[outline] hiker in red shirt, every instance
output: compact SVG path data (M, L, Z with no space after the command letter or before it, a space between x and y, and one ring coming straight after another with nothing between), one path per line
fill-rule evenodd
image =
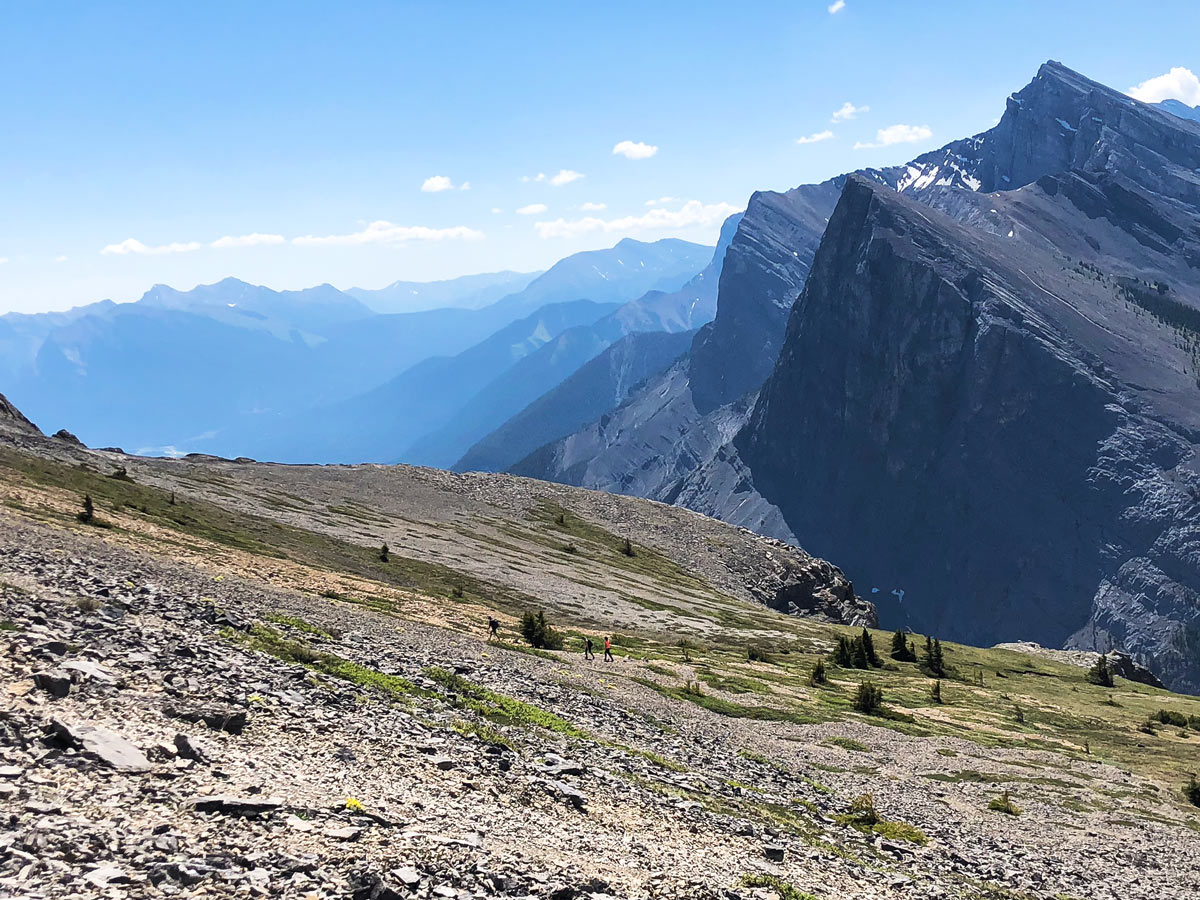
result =
M604 640L604 660L610 662L615 661L611 651L611 642L610 638L606 636Z

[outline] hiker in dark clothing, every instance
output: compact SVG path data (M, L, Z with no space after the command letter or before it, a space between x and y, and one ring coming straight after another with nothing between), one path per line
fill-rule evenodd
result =
M604 640L604 661L613 662L614 658L611 651L611 642L610 638L606 636Z
M489 616L488 623L490 634L490 638L494 638L498 637L498 631L501 623L493 617Z
M594 660L593 645L592 639L589 637L585 637L585 641L584 654L585 660Z

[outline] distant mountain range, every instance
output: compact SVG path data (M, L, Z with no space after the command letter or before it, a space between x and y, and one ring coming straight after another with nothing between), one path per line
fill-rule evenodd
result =
M882 620L981 644L1020 636L1050 645L1131 651L1177 689L1200 691L1200 177L1200 125L1180 108L1148 106L1049 62L1028 87L1010 97L998 126L898 166L752 198L724 261L715 320L699 332L690 351L598 419L509 467L512 472L678 503L800 544L839 563L878 604Z
M138 452L204 452L233 456L255 452L305 462L346 461L333 448L346 447L364 455L352 461L396 461L423 433L417 423L439 427L478 390L565 329L588 324L633 300L641 327L671 329L691 326L677 304L661 299L684 286L711 261L712 248L671 239L650 243L624 240L611 249L574 254L535 277L501 273L427 285L423 296L445 298L461 306L403 313L381 313L374 309L400 306L395 296L408 287L396 284L380 292L342 292L328 285L284 293L232 279L182 292L159 284L133 304L102 302L63 313L0 316L0 374L13 401L51 430L67 423L91 446L118 445ZM509 410L515 412L587 360L569 366L549 367ZM498 354L465 352L520 322L510 348ZM403 410L412 386L419 385L432 411L427 418L408 421ZM321 421L333 423L362 439L341 441ZM497 292L517 284L518 288L478 307ZM403 373L424 361L427 367L403 379ZM461 368L486 358L477 370ZM354 410L360 410L367 421L355 421Z

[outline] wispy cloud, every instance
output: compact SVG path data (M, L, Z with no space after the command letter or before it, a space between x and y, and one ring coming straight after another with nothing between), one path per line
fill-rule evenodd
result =
M424 226L402 226L381 220L370 223L359 232L321 236L309 235L292 238L292 244L302 246L349 246L379 243L404 243L415 241L474 240L484 238L484 232L464 226L441 228L432 228Z
M855 119L859 114L869 112L869 106L856 107L855 105L847 101L837 110L831 115L831 122L836 123Z
M647 231L668 230L717 225L740 208L728 203L704 204L698 201L690 201L677 210L657 208L638 216L629 216L607 220L596 217L588 217L572 220L560 219L535 223L536 233L542 238L572 238L595 232L608 233L619 232L629 234Z
M836 0L827 7L829 14L835 14L843 10L846 5L845 0Z
M834 138L834 133L830 130L826 130L796 139L796 143L802 145L817 143Z
M534 215L546 212L548 208L545 204L539 203L534 203L517 209L516 213L520 215Z
M664 196L659 198L646 201L644 205L648 207L657 206L679 202L680 202L682 198L670 196Z
M460 185L456 186L450 177L442 175L436 175L428 178L422 183L421 192L436 193L457 189L463 191L470 190L470 181L464 182Z
M1183 67L1174 67L1167 73L1144 81L1126 90L1128 95L1138 100L1149 103L1157 103L1167 99L1176 99L1190 106L1200 106L1200 79L1190 69Z
M931 138L933 134L930 128L926 126L916 126L905 124L898 124L877 130L875 142L859 142L854 145L854 150L884 147L900 144L919 142Z
M0 265L4 265L8 263L10 258L6 257L0 257Z
M566 169L561 169L556 175L549 176L544 173L540 173L535 176L523 176L520 181L527 182L546 182L557 188L581 179L585 177L583 174L577 171Z
M239 236L224 236L212 242L210 246L217 249L259 246L284 244L286 239L282 235L274 234L253 233Z
M605 203L591 202L586 202L580 205L579 210L587 212L593 212L602 211L607 208Z
M658 146L628 140L624 140L617 143L611 152L615 155L620 155L632 160L646 159L654 156L659 150Z
M155 246L147 245L133 238L129 238L119 243L107 245L100 251L102 255L156 255L189 252L203 248L203 244L195 241L187 242L177 242Z

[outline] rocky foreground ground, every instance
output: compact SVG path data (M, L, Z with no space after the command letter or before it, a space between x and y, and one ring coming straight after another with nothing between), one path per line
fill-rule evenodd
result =
M909 897L1170 898L1200 895L1200 836L1181 824L1157 786L1108 765L1046 753L991 749L967 741L911 737L858 722L806 725L730 718L662 695L629 678L641 667L629 656L609 664L515 652L470 635L112 544L98 530L50 528L0 513L0 600L3 706L0 716L0 898L253 896L318 898L649 897ZM855 799L867 793L890 830L861 830L848 817ZM986 809L1005 779L1023 785L1018 818ZM1087 801L1104 796L1104 814ZM1063 791L1082 802L1063 806Z

